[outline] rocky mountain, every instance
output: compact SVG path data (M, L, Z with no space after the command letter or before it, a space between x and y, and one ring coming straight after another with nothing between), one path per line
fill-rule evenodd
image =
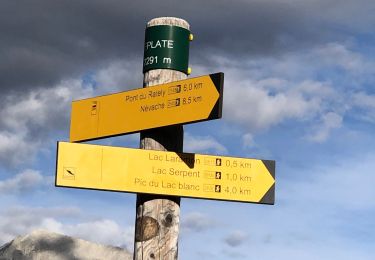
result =
M24 236L20 236L8 243L0 247L0 260L82 260L131 260L133 255L126 250L118 247L106 246L91 242L51 232L38 230Z

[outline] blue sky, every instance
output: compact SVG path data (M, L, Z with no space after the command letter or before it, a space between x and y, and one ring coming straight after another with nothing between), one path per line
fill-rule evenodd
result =
M279 0L275 1L214 1L185 3L178 6L172 1L154 3L146 10L141 3L126 1L55 3L40 1L20 7L2 1L0 8L12 14L0 17L0 30L5 37L0 49L1 100L0 119L0 237L0 244L40 228L62 233L101 243L122 246L132 250L135 214L135 194L130 194L60 188L54 187L56 141L68 141L69 131L70 104L72 100L142 87L142 58L145 23L152 18L166 15L185 18L190 24L195 37L190 50L190 64L193 70L191 77L220 72L225 72L223 119L185 126L184 151L191 152L276 160L276 200L274 206L182 198L179 249L179 259L373 259L375 235L375 191L373 187L375 180L375 93L374 16L375 4L371 1L309 1ZM90 142L114 146L139 147L139 134Z

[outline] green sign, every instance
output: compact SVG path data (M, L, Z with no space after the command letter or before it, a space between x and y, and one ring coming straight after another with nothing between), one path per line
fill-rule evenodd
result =
M143 73L155 69L170 69L183 72L187 74L188 68L189 46L189 39L190 31L182 27L166 25L159 25L146 28L144 52Z

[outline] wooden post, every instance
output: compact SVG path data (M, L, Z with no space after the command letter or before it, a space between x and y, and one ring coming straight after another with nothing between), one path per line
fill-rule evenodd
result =
M177 259L178 253L179 218L180 212L180 198L178 197L147 195L138 194L136 206L135 241L134 250L134 259L161 259L165 260L172 259ZM182 152L183 150L183 125L178 126L170 126L141 132L140 148L156 150ZM162 84L187 78L186 74L182 72L168 69L156 69L145 72L144 77L144 87ZM169 25L178 26L189 30L189 24L184 20L178 18L168 17L162 17L153 19L147 23L147 27L162 25Z

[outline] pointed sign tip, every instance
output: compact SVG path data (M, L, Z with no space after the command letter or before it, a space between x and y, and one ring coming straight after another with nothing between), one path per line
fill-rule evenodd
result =
M218 99L209 116L208 119L217 119L222 117L223 97L224 77L224 73L220 72L219 73L211 74L209 75L213 83L219 94L219 99Z
M259 203L264 204L274 205L275 201L275 183L274 183L262 198L259 202Z
M276 164L274 160L262 160L263 163L272 177L273 177L274 180L275 178L275 169L276 165L274 164Z
M273 160L262 160L262 161L264 165L267 169L269 173L272 177L274 181L273 185L267 191L259 202L263 204L267 204L274 205L275 201L275 161Z

